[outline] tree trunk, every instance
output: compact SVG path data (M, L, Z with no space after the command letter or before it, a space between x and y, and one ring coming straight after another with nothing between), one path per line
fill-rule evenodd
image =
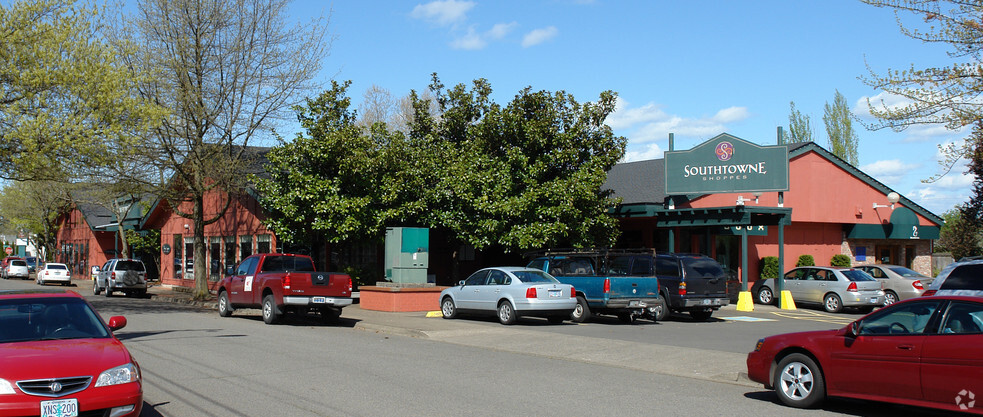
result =
M194 236L193 239L193 267L195 283L195 288L193 294L193 298L197 300L206 299L209 295L208 284L207 280L208 272L205 260L206 254L206 250L204 238L204 196L196 196L194 200L193 223Z

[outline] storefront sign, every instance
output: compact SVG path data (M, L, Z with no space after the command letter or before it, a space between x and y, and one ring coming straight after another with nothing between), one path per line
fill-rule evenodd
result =
M727 226L721 227L716 234L723 235L743 235L745 234L749 236L768 236L768 227L764 225L748 225L746 226Z
M171 249L170 245L166 244L163 244L162 247L162 252L164 255L168 255L170 253Z
M788 191L788 150L786 145L772 146L761 146L727 134L722 134L687 151L669 151L665 153L665 168L666 194L671 195L721 193L749 191Z

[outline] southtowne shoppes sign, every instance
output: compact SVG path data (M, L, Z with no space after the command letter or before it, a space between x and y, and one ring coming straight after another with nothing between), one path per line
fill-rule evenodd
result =
M669 151L665 153L665 189L667 195L709 194L714 193L787 191L789 187L788 170L788 146L761 146L727 134L721 134L689 150L683 151Z

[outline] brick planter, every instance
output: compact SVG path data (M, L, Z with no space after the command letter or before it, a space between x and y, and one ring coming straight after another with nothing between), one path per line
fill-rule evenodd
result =
M448 287L415 287L411 288L399 287L359 286L360 298L359 304L362 309L379 311L392 312L439 311L439 296L441 291Z

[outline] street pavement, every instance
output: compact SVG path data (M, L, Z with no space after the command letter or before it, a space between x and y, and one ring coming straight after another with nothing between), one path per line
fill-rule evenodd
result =
M467 320L442 320L437 312L428 316L427 312L384 312L362 309L357 303L343 310L342 317L355 322L354 329L371 332L412 337L500 351L630 369L642 371L761 388L760 384L750 381L746 374L746 354L675 346L526 330L519 326L478 326ZM154 300L197 306L208 309L218 309L216 300L193 301L190 293L180 288L153 285L147 293ZM91 291L91 281L78 283L79 291ZM727 306L720 313L738 313L735 306ZM755 306L755 310L780 310L770 306ZM240 314L259 314L259 310L236 311Z

